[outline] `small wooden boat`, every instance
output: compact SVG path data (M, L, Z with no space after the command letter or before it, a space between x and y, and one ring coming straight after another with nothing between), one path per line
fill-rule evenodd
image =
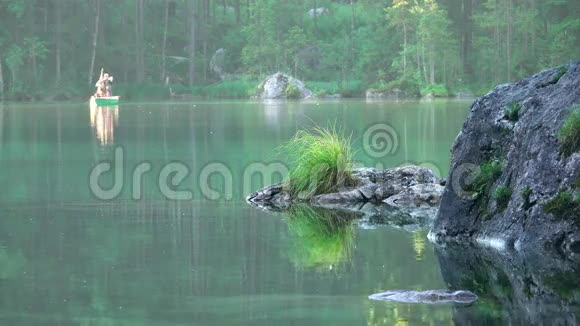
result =
M119 96L100 97L96 97L92 96L90 100L91 102L95 104L95 106L115 106L119 104Z

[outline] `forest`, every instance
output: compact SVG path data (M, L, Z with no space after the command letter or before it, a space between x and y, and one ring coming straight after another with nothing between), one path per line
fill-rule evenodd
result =
M498 84L517 80L543 69L569 63L580 55L580 2L576 0L207 0L84 0L0 0L0 98L11 100L62 100L87 98L91 93L101 67L115 76L115 92L129 99L164 98L179 96L246 98L255 93L259 81L270 74L280 71L297 77L318 94L341 94L346 97L363 95L366 89L388 90L398 88L410 94L433 93L443 96L460 93L483 94Z

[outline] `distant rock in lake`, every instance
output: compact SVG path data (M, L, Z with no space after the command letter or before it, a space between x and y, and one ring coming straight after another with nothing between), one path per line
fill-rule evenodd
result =
M303 82L291 76L278 72L266 78L258 87L258 97L264 99L283 99L287 98L304 99L313 97L313 92L307 88Z

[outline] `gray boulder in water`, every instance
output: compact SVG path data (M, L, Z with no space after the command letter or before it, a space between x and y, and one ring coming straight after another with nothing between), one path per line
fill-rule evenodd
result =
M429 226L437 213L440 198L443 191L442 181L427 168L415 166L407 166L389 169L361 168L351 171L357 181L355 185L339 189L337 192L318 195L308 199L302 198L293 198L282 183L266 187L248 195L246 201L252 206L270 211L285 211L294 204L305 203L318 207L335 210L340 210L358 214L365 220L372 224L387 224L403 228L409 231L416 231L425 226Z
M471 292L460 290L458 291L442 290L414 291L404 290L394 290L381 293L373 294L369 296L369 300L388 301L404 303L444 304L447 303L460 303L467 304L472 303L478 299L478 296Z
M287 97L286 90L290 87L295 88L298 92L297 98L305 99L313 97L313 92L307 88L303 82L291 76L278 72L266 78L258 87L258 97L264 99L283 99Z
M561 210L560 216L549 212L546 205L558 197L559 193L568 192L573 199L580 195L580 152L563 155L562 145L558 139L559 130L572 111L580 105L580 61L562 67L544 71L522 81L498 86L472 104L467 120L452 147L450 174L430 238L437 241L475 241L489 246L511 248L523 252L549 249L569 256L580 253L580 216L577 199L569 200L568 205L560 204ZM483 172L478 184L476 177L482 169L493 170L494 166L498 173L487 175Z

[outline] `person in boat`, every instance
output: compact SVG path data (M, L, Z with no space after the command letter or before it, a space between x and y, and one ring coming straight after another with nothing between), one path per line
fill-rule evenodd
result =
M112 88L113 76L109 76L106 72L104 75L104 76L105 96L109 97L112 96Z
M103 69L101 69L101 71L99 79L96 83L95 86L97 89L95 95L95 97L105 97L112 96L112 88L113 76L109 76L109 74L105 73Z

